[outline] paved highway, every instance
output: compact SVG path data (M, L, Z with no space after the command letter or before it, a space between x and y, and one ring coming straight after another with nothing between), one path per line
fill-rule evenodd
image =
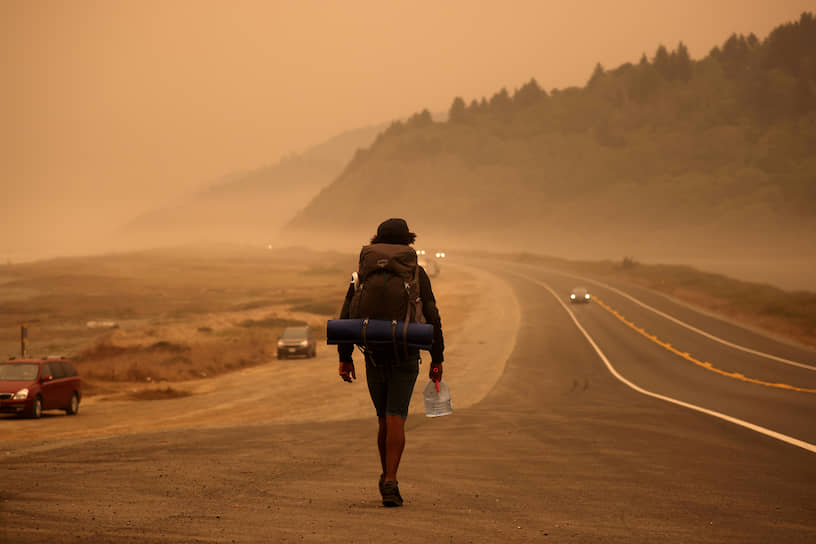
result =
M816 452L816 351L783 342L700 312L644 289L628 285L613 286L608 282L557 271L520 266L512 268L512 273L566 303L565 312L571 313L586 338L598 347L598 356L628 383L672 401L687 404L749 428L762 427L766 434ZM577 285L588 286L593 296L591 304L569 304L565 294Z

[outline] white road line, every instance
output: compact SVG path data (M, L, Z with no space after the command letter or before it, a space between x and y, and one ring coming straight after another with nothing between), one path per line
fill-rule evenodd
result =
M730 342L695 327L659 310L614 287L599 281L588 278L551 269L547 269L547 271L598 285L614 292L628 299L642 307L660 316L707 338L732 348L751 354L786 364L814 371L816 371L816 366L794 361L756 350Z
M593 339L580 323L571 310L548 284L544 282L517 272L509 272L547 289L567 313L614 377L632 389L642 394L709 415L740 426L811 452L816 454L816 444L812 444L752 423L719 412L646 390L635 384L624 377L614 368L608 359Z

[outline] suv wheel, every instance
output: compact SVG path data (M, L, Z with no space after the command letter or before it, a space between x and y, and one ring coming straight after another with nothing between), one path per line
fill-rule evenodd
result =
M78 413L79 405L79 399L77 393L73 393L68 408L65 409L67 415L75 415Z

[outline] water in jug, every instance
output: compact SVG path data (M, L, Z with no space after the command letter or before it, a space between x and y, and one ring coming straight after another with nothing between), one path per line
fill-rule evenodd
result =
M429 381L424 390L424 400L426 417L437 417L447 415L453 413L450 391L448 385L443 381Z

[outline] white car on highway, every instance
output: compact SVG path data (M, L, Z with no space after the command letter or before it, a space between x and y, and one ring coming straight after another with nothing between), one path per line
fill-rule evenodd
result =
M569 297L571 303L589 303L591 300L591 295L585 287L575 287L570 293Z

